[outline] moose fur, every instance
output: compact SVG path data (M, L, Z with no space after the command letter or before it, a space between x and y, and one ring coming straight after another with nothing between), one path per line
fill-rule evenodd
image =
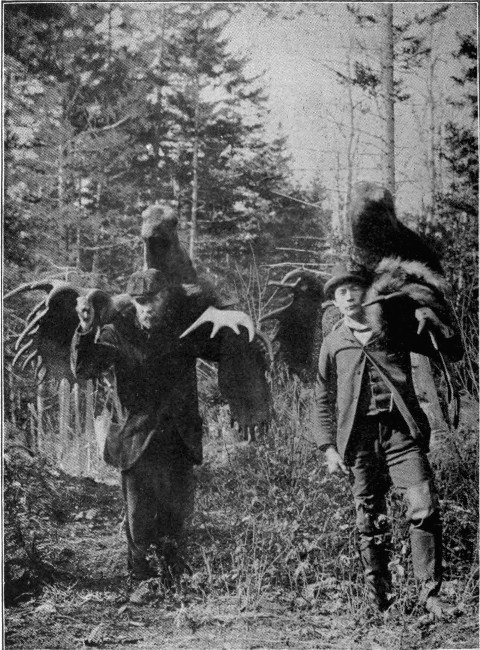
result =
M438 257L435 253L419 235L400 222L396 216L392 194L384 187L375 183L367 182L359 182L353 187L352 198L347 215L352 228L355 260L366 269L370 271L385 257L398 257L404 260L420 262L436 273L442 273L442 268Z
M181 244L177 233L178 220L173 207L166 203L160 203L149 207L142 214L142 223L141 236L144 242L144 262L145 268L154 268L163 272L167 280L172 284L185 283L195 283L198 278L194 267L186 251Z
M405 335L418 325L414 316L415 308L420 307L428 307L432 309L441 321L448 325L451 321L452 317L446 298L447 286L444 278L432 270L424 263L417 261L409 261L396 258L385 258L379 263L374 272L373 280L366 293L365 302L378 301L366 307L367 318L374 332L384 334L396 332Z
M270 285L278 287L289 294L287 304L261 318L262 322L272 319L278 320L278 327L273 340L279 344L279 355L285 362L290 371L299 376L306 384L314 379L316 371L316 363L322 339L322 313L321 306L324 299L323 283L315 273L301 269L297 269L286 274L280 282L271 282Z

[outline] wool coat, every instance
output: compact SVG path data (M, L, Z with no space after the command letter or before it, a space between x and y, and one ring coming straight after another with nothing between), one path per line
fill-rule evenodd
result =
M396 407L406 422L412 436L424 450L428 450L430 431L428 420L417 399L413 383L410 356L410 350L432 356L435 352L425 335L398 346L387 343L381 335L374 335L365 346L361 344L346 323L343 322L324 339L320 352L317 379L315 389L314 422L314 432L315 440L319 446L333 444L346 463L350 465L349 448L356 417L363 414L359 412L359 406L366 403L360 399L367 361L375 367L391 392ZM451 350L454 355L458 354L458 341L455 335L450 342L442 337L438 337L440 345L447 353Z
M192 463L198 464L202 462L202 421L199 415L196 370L196 360L198 356L215 361L215 343L206 339L205 345L199 345L200 336L196 333L179 341L179 334L201 314L213 301L207 297L196 296L194 301L179 301L170 295L167 301L167 315L161 327L150 333L141 329L133 308L119 315L114 322L104 326L99 332L77 330L72 341L72 369L76 375L87 379L97 377L111 368L114 370L119 400L127 416L124 425L110 427L105 441L104 458L106 462L122 470L126 470L133 466L148 447L154 437L171 445L173 440L182 441L185 453Z

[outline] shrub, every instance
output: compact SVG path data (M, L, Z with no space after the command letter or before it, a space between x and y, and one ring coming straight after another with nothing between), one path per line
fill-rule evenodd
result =
M5 562L4 567L5 603L9 605L33 594L53 578L54 567L49 560L52 551L48 546L40 549L39 543L41 538L54 538L54 528L66 519L66 512L62 503L62 498L54 483L60 473L45 459L32 456L29 452L17 449L4 454L4 546Z

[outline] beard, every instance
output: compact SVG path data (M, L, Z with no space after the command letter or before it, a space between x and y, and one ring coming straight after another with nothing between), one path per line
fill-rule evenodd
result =
M159 321L159 316L154 313L150 313L146 314L138 314L137 317L141 328L149 331L153 329L157 325Z

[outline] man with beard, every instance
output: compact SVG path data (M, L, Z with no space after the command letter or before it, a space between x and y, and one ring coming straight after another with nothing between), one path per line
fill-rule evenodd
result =
M95 315L92 305L82 297L77 300L77 312L80 322L72 342L72 367L75 374L85 378L96 377L113 367L120 401L127 415L124 426L110 429L106 439L104 454L105 461L121 470L121 480L126 516L126 532L128 548L128 567L134 577L144 579L156 574L156 568L151 556L152 544L165 572L165 578L170 579L185 566L177 550L184 522L193 509L194 486L193 465L202 463L202 423L198 410L196 357L215 358L213 338L220 327L231 327L237 334L239 324L247 328L251 339L253 335L253 322L244 312L217 309L215 296L209 288L198 285L170 285L161 271L149 269L133 274L128 281L127 290L131 300L112 322L99 329L94 327ZM205 337L205 330L181 339L181 333L201 314L214 325L210 338Z

